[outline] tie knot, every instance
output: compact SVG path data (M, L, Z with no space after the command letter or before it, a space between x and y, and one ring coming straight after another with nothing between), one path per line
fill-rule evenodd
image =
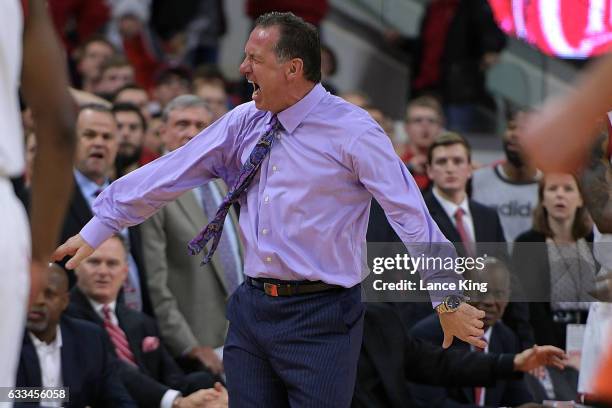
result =
M463 209L459 207L456 211L454 215L456 219L462 219L462 218L465 213L465 211Z
M105 318L109 320L110 320L110 315L111 309L109 305L103 305L102 310L103 313Z

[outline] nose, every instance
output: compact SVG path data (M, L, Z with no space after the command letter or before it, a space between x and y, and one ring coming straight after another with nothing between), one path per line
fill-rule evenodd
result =
M34 301L33 306L41 307L42 306L45 304L45 299L44 290L40 290L35 300Z
M240 65L239 70L242 75L246 75L249 71L250 73L250 65L247 58L245 56L245 58L241 64Z

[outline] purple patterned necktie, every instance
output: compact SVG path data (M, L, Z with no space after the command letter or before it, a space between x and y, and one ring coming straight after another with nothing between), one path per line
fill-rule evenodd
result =
M261 137L251 152L247 160L241 169L238 178L223 200L214 218L188 245L191 255L195 255L204 249L209 241L213 238L213 241L210 249L203 258L202 265L206 264L209 262L218 246L223 229L225 219L232 204L237 201L246 190L252 181L260 167L263 161L270 151L276 135L281 126L277 119L276 115L274 115L269 125L270 129Z

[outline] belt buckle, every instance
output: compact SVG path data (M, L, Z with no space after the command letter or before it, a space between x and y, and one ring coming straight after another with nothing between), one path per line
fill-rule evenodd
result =
M268 295L274 297L278 297L278 286L274 284L266 282L264 284L264 292Z

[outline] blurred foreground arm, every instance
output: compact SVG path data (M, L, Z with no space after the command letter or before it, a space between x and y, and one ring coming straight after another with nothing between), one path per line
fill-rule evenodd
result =
M56 245L72 186L72 177L71 173L75 144L74 126L75 122L75 108L68 91L67 69L54 31L46 9L46 1L30 0L27 17L24 22L22 79L21 90L35 120L38 148L34 164L32 187L31 222L32 249L31 290L30 299L34 299L42 284L47 264Z
M545 172L573 172L583 165L587 157L590 147L597 137L595 130L598 125L597 120L612 108L612 56L606 56L597 61L581 74L574 89L562 98L553 100L545 105L541 112L537 114L521 141L527 155L534 165Z

